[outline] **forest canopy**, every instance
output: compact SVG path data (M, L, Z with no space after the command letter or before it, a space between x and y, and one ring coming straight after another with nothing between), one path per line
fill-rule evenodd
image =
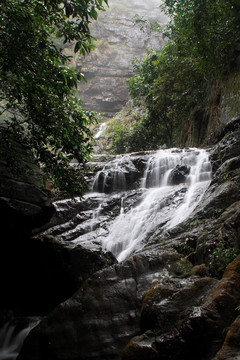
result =
M144 56L142 60L134 59L133 64L133 75L128 81L128 85L131 96L136 105L142 105L148 110L140 121L126 130L120 125L115 127L113 134L112 151L117 152L124 152L155 149L161 145L174 146L180 145L183 133L191 113L197 106L201 106L206 100L209 88L217 81L223 79L229 71L234 61L235 48L240 38L240 6L238 0L165 0L160 8L169 17L169 21L162 35L168 38L168 43L161 49L152 49Z
M71 160L76 159L81 165L88 159L92 149L91 141L92 135L87 125L96 120L94 113L83 110L81 102L76 95L77 84L83 77L80 71L76 71L69 67L69 57L64 52L65 45L74 43L74 52L84 55L90 52L93 48L89 24L98 18L97 10L104 10L104 3L107 4L107 0L1 0L0 7L0 119L1 138L0 151L2 156L10 153L12 141L16 141L28 146L32 150L37 161L41 163L47 175L53 179L55 186L66 190L70 193L82 193L81 182L76 178L70 165Z

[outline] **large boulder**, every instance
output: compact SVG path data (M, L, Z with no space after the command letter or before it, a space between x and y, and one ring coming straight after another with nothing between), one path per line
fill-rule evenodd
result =
M162 277L167 266L171 275L177 274L177 262L181 257L175 252L161 253L150 251L145 254L136 255L124 263L115 265L97 272L84 283L81 289L70 299L58 306L29 336L18 359L61 359L64 355L64 359L88 359L92 358L99 359L120 359L122 350L131 337L140 331L140 319L141 299L153 280Z
M236 315L234 311L240 300L240 255L235 261L228 266L222 280L220 281L211 289L214 280L209 278L197 279L190 286L186 286L183 290L174 290L172 294L164 302L164 291L160 289L155 285L153 294L148 294L154 289L151 289L145 294L143 306L151 313L151 317L148 316L148 330L143 335L133 338L123 351L123 360L143 360L148 359L155 360L167 360L171 357L172 360L188 359L210 359L219 347L222 341L222 332L226 327L230 325ZM222 349L218 354L215 359L230 359L229 354L239 355L239 348L236 352L236 339L239 339L236 333L236 324L234 324L231 329L229 334Z
M240 359L239 349L240 335L240 330L239 332L240 326L240 316L238 316L235 321L231 325L226 337L226 338L222 347L215 357L214 356L214 360L227 360L231 359L238 360Z
M169 185L179 185L179 184L187 182L187 175L189 175L190 171L190 166L182 165L177 165L176 168L171 171L168 181Z

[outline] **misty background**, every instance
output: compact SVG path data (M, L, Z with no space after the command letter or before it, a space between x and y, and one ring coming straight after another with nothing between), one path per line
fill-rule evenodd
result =
M162 2L159 0L109 0L109 6L105 12L99 12L98 20L91 25L91 33L96 39L94 43L96 47L88 56L73 58L73 66L81 70L87 79L87 83L81 82L79 88L79 96L83 102L84 107L98 113L102 113L104 120L113 116L128 102L129 98L128 90L126 84L126 79L132 75L132 61L134 57L142 58L147 49L156 48L161 48L166 42L158 32L150 32L146 25L143 30L132 20L136 15L150 22L157 22L162 25L167 23L167 17L161 11L159 7Z

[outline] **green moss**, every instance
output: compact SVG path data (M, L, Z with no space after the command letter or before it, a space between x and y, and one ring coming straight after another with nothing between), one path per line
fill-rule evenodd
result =
M171 265L171 271L175 273L178 276L183 277L187 277L191 275L193 266L192 265L187 259L188 258L184 257L177 262Z

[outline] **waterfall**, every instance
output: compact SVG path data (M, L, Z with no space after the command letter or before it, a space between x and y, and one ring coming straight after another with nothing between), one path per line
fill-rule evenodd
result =
M97 139L102 135L104 128L106 124L105 122L101 124L99 130L95 136L95 139Z
M60 218L63 222L61 226L57 225L48 230L48 234L55 236L61 241L69 241L88 248L101 249L112 252L119 261L123 261L130 254L143 248L146 244L186 219L197 206L209 184L211 179L211 167L207 150L201 149L178 149L174 148L155 152L145 152L113 157L107 162L89 164L99 170L89 184L92 182L92 191L85 195L84 200L76 199L74 204L69 200L59 202L56 206ZM67 218L66 224L64 213L70 209L74 218Z
M0 330L0 360L15 360L19 353L25 339L32 328L36 326L40 322L39 318L33 318L29 319L15 319L5 324Z
M102 208L102 204L100 204L97 209L93 211L93 213L91 222L90 226L90 230L93 231L95 226L96 226L96 222L101 212Z
M183 150L175 149L161 150L149 158L141 184L144 190L140 203L128 212L121 211L120 215L115 220L109 229L108 236L102 239L103 248L110 251L121 261L134 251L141 249L144 245L153 235L157 231L162 231L167 230L178 224L187 218L196 207L209 184L211 177L211 167L206 150L195 149Z

